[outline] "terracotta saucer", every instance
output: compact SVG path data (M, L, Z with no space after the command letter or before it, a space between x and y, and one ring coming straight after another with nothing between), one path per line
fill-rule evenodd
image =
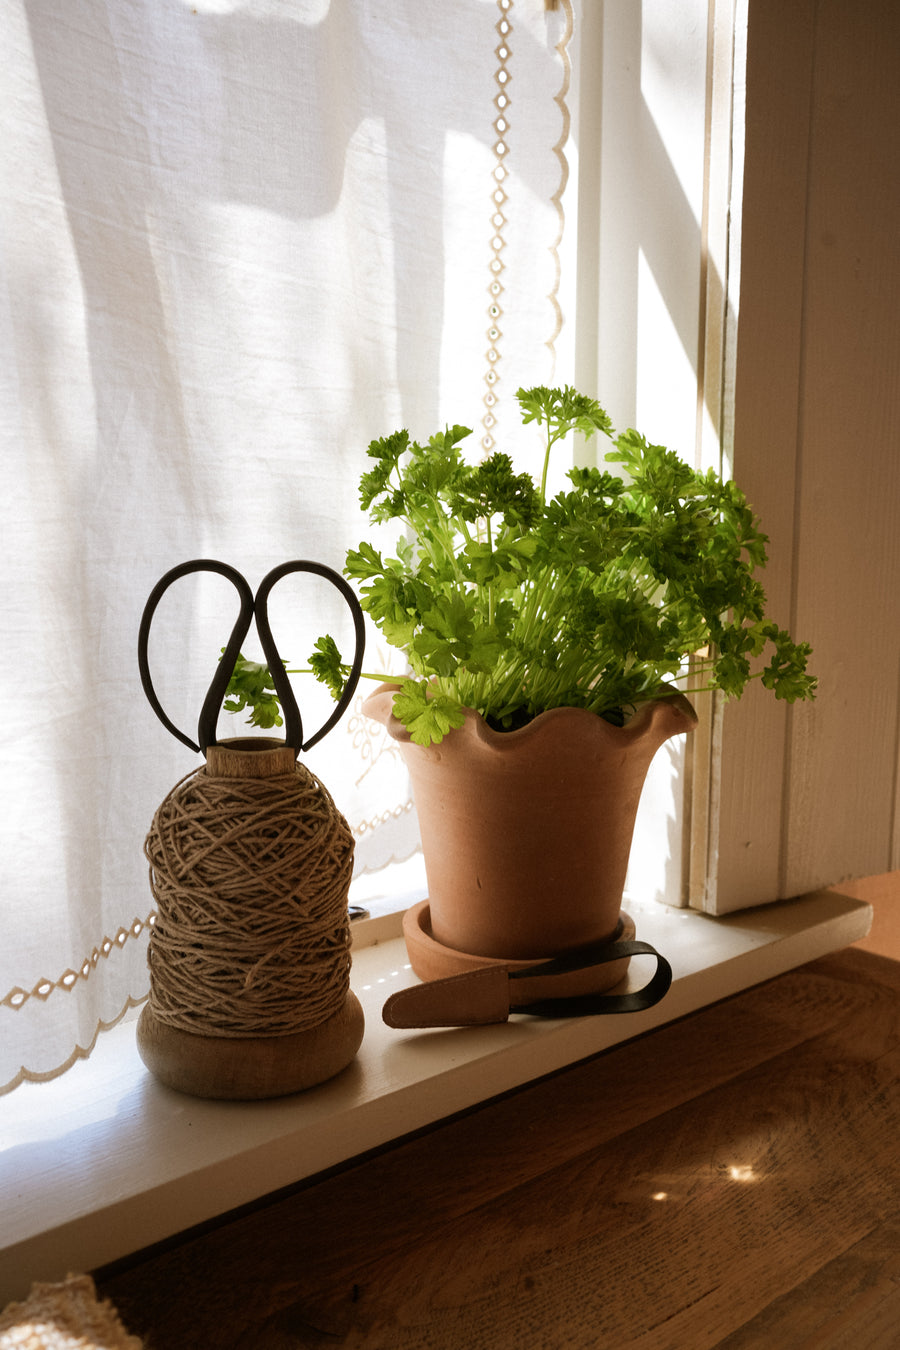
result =
M403 916L403 932L412 969L422 981L431 981L500 965L507 970L523 969L539 963L535 960L493 958L462 952L442 945L432 936L429 903L427 899L411 907ZM608 991L621 983L626 977L630 958L624 957L620 960L557 976L523 980L517 991L523 1001L532 998L555 998ZM633 920L623 910L614 939L624 941L634 939L636 929Z

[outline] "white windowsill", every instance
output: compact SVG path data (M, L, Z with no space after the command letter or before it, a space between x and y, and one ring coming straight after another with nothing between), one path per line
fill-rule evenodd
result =
M626 904L641 937L659 948L675 971L672 989L660 1005L639 1014L551 1021L515 1016L508 1024L463 1030L400 1032L384 1027L380 1010L388 992L415 982L399 932L399 917L376 918L361 926L358 939L375 945L354 947L352 984L366 1011L366 1034L357 1059L340 1076L303 1095L260 1103L217 1103L191 1098L165 1088L146 1071L135 1049L133 1019L105 1034L90 1059L49 1084L24 1085L0 1103L0 1305L26 1294L32 1280L59 1279L70 1271L94 1269L490 1098L862 938L871 926L871 906L829 891L721 919L655 905ZM646 957L631 962L635 985L647 979Z

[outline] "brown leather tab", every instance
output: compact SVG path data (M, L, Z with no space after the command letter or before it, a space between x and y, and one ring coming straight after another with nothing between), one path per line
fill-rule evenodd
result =
M498 965L414 986L394 993L387 1000L382 1011L383 1020L390 1027L401 1029L480 1025L507 1022L510 1010L508 973L504 967Z

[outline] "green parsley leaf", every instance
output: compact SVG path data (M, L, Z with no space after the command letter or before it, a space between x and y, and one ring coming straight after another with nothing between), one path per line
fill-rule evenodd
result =
M408 730L414 743L426 747L441 740L453 728L459 728L464 724L465 714L461 705L447 695L431 690L425 681L404 680L394 696L393 703L394 714Z
M344 664L335 640L329 634L316 640L314 650L309 659L310 669L317 679L327 687L336 701L341 698L350 668Z
M267 665L247 660L240 652L227 688L223 705L225 710L232 713L238 713L250 708L249 725L265 729L283 725L280 706Z

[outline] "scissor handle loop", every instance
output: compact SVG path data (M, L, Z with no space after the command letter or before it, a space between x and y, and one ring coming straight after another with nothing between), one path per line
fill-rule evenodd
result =
M309 749L327 734L343 714L354 694L361 672L365 642L363 613L356 595L342 576L326 565L304 560L287 562L270 571L260 584L255 599L245 578L231 566L216 560L198 559L175 566L161 578L148 597L140 622L138 638L138 662L142 686L150 704L162 724L179 740L193 750L205 753L210 745L215 744L218 717L243 643L255 614L259 637L284 717L285 743L297 753ZM227 578L237 589L240 600L240 611L203 702L198 722L198 738L196 742L175 726L163 709L155 690L149 670L148 649L149 635L153 617L163 595L176 580L198 571L214 572ZM355 630L355 653L349 676L334 711L317 732L304 743L302 722L294 693L269 625L268 599L274 585L286 575L297 572L312 573L328 581L341 592L352 613Z
M306 560L296 560L281 564L266 575L258 587L255 599L256 624L261 644L284 716L286 744L298 751L307 751L327 734L340 718L352 699L359 680L364 656L365 636L363 612L354 591L342 576L326 565ZM330 716L314 734L304 742L301 718L292 687L272 635L268 617L268 598L274 586L286 575L297 572L314 574L330 582L343 596L351 610L355 632L355 652L350 671L341 696Z
M150 704L160 721L176 738L193 750L205 752L208 745L214 741L216 719L242 645L252 622L254 610L253 594L245 578L229 565L216 560L198 559L178 565L166 573L154 587L145 605L140 624L138 639L138 662L142 686ZM162 707L155 691L150 674L148 656L148 640L153 617L163 595L176 580L200 570L219 573L233 583L240 597L240 613L226 645L203 704L198 722L198 744L173 724ZM212 721L212 730L210 734L210 717Z

